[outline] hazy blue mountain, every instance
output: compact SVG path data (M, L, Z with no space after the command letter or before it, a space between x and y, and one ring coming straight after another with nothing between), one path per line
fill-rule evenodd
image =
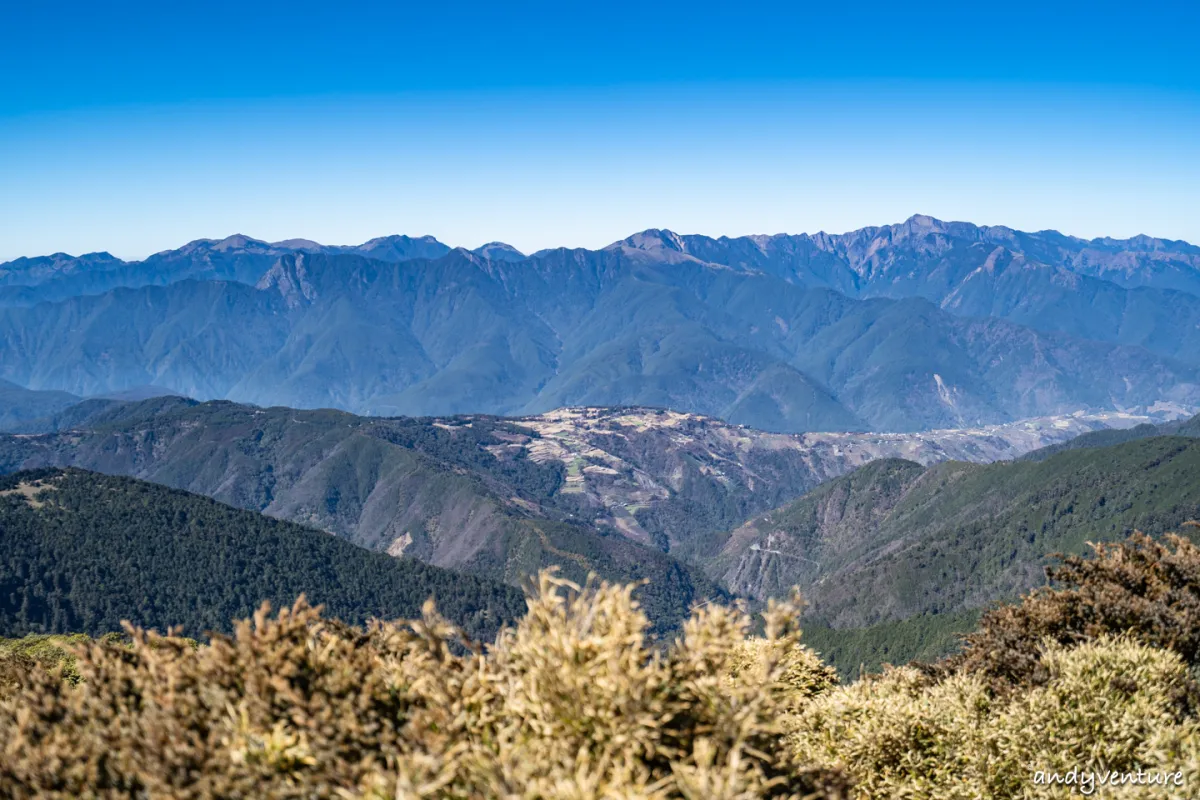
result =
M80 398L69 393L58 391L32 391L7 381L0 380L0 432L17 428L34 420L56 414L80 402Z
M76 258L62 254L31 259L23 258L0 265L0 306L31 306L41 302L55 302L82 295L100 294L119 287L163 286L183 280L228 281L256 284L281 256L295 253L356 254L384 261L397 262L415 258L437 258L449 252L450 248L432 237L385 236L354 246L329 246L302 239L269 243L239 234L219 240L204 239L195 240L180 248L156 253L141 261L125 262L106 253L95 253Z
M117 289L101 295L76 297L56 304L0 310L0 339L3 343L3 376L31 388L74 386L77 394L95 395L153 384L198 397L224 397L240 379L284 346L293 320L283 297L241 283L225 281L185 281L163 286Z
M35 286L50 280L89 271L102 271L125 263L106 252L97 252L76 257L61 253L31 258L23 257L0 265L0 286Z
M93 398L74 403L59 411L11 423L0 432L9 432L20 435L48 434L70 429L86 424L91 420L124 404L120 401L108 399Z
M98 295L120 287L162 286L188 279L205 281L226 280L254 283L279 256L290 251L243 235L235 235L222 240L200 239L174 250L163 251L138 262L113 261L104 263L103 268L77 269L46 275L44 279L25 287L18 293L13 287L6 291L0 289L0 306L29 306L42 302L57 302L83 295Z
M172 392L151 386L136 387L127 391L115 392L102 396L83 399L65 392L28 390L6 381L0 380L0 432L11 432L21 434L49 433L70 428L84 423L104 411L125 403L176 395Z
M979 226L965 222L945 222L919 213L900 224L864 228L843 234L807 234L710 238L706 236L667 234L677 240L680 253L715 263L769 271L807 282L818 282L851 293L888 286L923 285L927 275L942 281L961 279L959 255L974 249L974 269L981 266L996 249L1023 256L1028 262L1065 269L1080 275L1104 280L1126 288L1147 287L1200 294L1200 247L1186 242L1139 236L1124 240L1108 238L1086 240L1052 231L1028 233L1001 226Z
M670 263L690 258L742 269L760 270L805 286L831 288L853 297L924 298L959 316L1002 318L1042 330L1060 331L1080 337L1146 347L1156 353L1200 364L1200 248L1187 243L1149 238L1083 240L1053 232L1025 233L1002 227L983 227L917 215L898 225L866 228L840 235L823 234L729 237L681 236L668 231L647 231L611 246Z
M42 282L1 287L22 294L24 307L0 308L0 378L33 389L95 396L150 384L191 396L306 407L334 407L369 414L534 413L569 404L658 406L693 411L769 430L907 430L992 423L1088 408L1144 409L1162 401L1186 411L1200 404L1200 298L1190 293L1200 251L1189 244L1145 238L1086 241L1047 232L1031 234L916 216L901 224L841 234L709 238L648 229L599 251L551 249L527 257L498 242L473 251L453 250L430 237L387 236L356 246L328 246L305 240L269 243L244 236L200 240L131 264L97 254L90 267L59 256L13 262L0 272ZM49 303L31 307L30 291Z
M178 392L151 385L133 387L118 391L110 392L99 395L97 399L114 400L125 402L134 402L161 397L181 396Z
M418 258L428 259L441 257L452 249L431 236L411 237L403 235L393 235L373 239L359 246L329 247L323 248L326 253L352 253L375 259L392 262L398 262Z
M1001 320L958 317L923 299L853 299L829 289L814 289L768 273L707 264L669 247L662 234L650 258L647 238L601 251L555 250L518 262L492 261L458 249L438 259L386 262L351 254L288 252L274 259L255 282L193 279L81 297L35 308L0 309L0 377L30 388L96 395L150 384L200 398L226 398L266 405L334 407L370 414L534 413L569 404L666 406L772 430L910 430L998 422L1090 408L1136 408L1167 400L1184 406L1200 404L1200 379L1195 368L1139 349L1035 330Z
M474 253L490 260L501 261L521 261L527 257L518 250L510 245L502 242L490 242L472 251Z

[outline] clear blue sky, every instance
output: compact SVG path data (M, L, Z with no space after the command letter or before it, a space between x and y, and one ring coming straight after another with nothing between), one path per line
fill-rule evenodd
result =
M0 257L105 249L131 259L196 238L241 232L267 239L301 237L342 244L388 233L430 234L467 247L500 238L526 250L555 245L598 246L648 226L713 235L838 230L897 221L915 213L1089 236L1147 234L1200 241L1200 2L980 3L478 3L67 3L24 0L0 6Z

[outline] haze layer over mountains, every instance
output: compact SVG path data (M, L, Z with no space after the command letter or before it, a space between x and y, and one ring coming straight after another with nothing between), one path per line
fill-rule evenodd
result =
M0 266L0 376L11 410L43 398L62 408L75 398L123 392L150 385L197 398L308 408L333 407L370 415L534 414L565 406L661 406L775 431L865 430L908 431L998 423L1088 409L1178 415L1200 408L1200 247L1146 237L1085 241L1053 232L1028 233L916 216L903 223L848 233L709 238L649 229L598 251L559 248L527 256L499 242L466 252L425 237L387 236L356 247L331 247L299 239L270 244L243 236L197 241L139 262L124 262L105 253L20 259Z

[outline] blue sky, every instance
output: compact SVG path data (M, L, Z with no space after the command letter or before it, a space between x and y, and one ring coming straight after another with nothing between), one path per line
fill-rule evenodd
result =
M45 252L106 250L131 259L193 239L241 232L269 240L294 237L345 244L388 233L430 234L467 247L500 238L526 250L559 245L595 247L649 226L711 235L840 230L901 220L913 213L1087 236L1149 234L1200 242L1200 61L1195 55L1200 5L1194 2L788 4L536 3L5 3L0 19L0 260Z

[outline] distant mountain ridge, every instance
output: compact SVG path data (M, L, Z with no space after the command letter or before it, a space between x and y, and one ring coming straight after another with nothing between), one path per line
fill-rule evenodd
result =
M566 409L539 416L510 419L476 416L412 419L367 418L334 411L307 411L163 397L133 402L92 399L22 428L22 434L0 436L0 473L32 468L69 466L149 480L329 531L360 545L514 583L543 563L553 563L582 579L589 568L609 577L638 577L645 570L675 570L672 560L703 550L706 539L876 458L903 457L929 465L952 458L984 462L1013 457L1082 432L1143 421L1123 416L1050 418L991 428L906 434L769 434L707 418L653 409Z
M826 286L853 297L922 297L959 316L1002 318L1044 330L1055 330L1094 339L1145 346L1155 352L1195 362L1200 356L1200 247L1184 242L1140 236L1125 240L1107 238L1088 241L1050 231L1026 233L999 226L978 226L917 215L898 225L867 228L841 235L815 234L713 238L649 231L612 246L650 251L664 249L710 262L763 271L808 286Z
M43 417L52 416L79 403L82 398L65 392L55 391L32 391L7 381L0 380L0 432L26 424Z
M820 281L831 288L866 289L881 279L896 277L897 266L920 266L911 259L906 265L893 255L908 248L908 255L940 256L962 246L979 245L1002 248L1010 253L1023 255L1031 262L1069 269L1082 275L1110 280L1129 289L1140 286L1196 292L1200 287L1200 246L1177 240L1160 239L1142 235L1123 240L1106 237L1088 240L1051 231L1028 233L1001 226L979 226L965 222L945 222L919 213L900 224L868 227L842 234L782 234L716 238L700 235L680 235L670 231L651 229L610 245L608 249L671 250L708 262L782 272L790 270L797 278Z
M1200 293L1200 247L1184 241L1139 235L1125 239L1102 237L1089 240L1049 230L1029 233L1002 226L980 226L965 222L945 222L919 213L900 224L866 227L842 234L817 233L729 236L681 235L665 229L648 229L607 246L606 250L670 250L706 262L734 266L791 271L799 278L809 266L808 278L830 288L849 289L866 286L885 273L892 264L883 251L910 243L926 254L948 251L947 242L999 246L1011 253L1024 255L1031 262L1066 268L1081 275L1108 280L1126 288L1149 287ZM431 236L388 235L356 245L327 245L306 239L289 239L271 243L239 233L220 239L196 239L175 250L160 251L140 262L125 262L104 251L75 256L63 253L14 259L0 264L0 285L37 286L49 279L86 270L101 271L144 264L167 265L185 256L230 253L279 255L288 252L355 254L386 261L441 257L454 249ZM495 260L522 260L529 257L504 242L490 242L470 252ZM841 261L820 264L819 252ZM540 250L534 256L571 248L558 247ZM921 242L929 236L938 237L931 247Z
M412 237L401 235L379 237L355 246L330 246L302 239L269 243L239 233L222 239L196 239L177 249L160 251L141 261L126 262L107 253L96 253L75 257L60 253L51 256L19 259L0 265L0 307L8 305L25 306L47 301L53 302L80 295L99 294L118 288L165 285L184 280L227 280L255 284L281 255L298 253L355 254L374 259L392 262L418 258L439 258L452 250L431 236Z
M526 256L497 242L470 253L426 238L387 237L354 247L330 247L298 239L272 244L243 236L197 241L139 262L94 269L65 269L35 285L0 286L21 296L0 311L0 378L33 389L93 396L150 384L190 396L387 415L528 414L566 406L656 406L694 412L770 430L915 430L993 424L1090 408L1189 414L1200 407L1200 295L1200 250L1190 244L1142 237L1085 241L1051 232L1032 234L915 216L903 224L841 234L708 238L650 229L597 251L559 248ZM30 292L52 302L32 308Z

